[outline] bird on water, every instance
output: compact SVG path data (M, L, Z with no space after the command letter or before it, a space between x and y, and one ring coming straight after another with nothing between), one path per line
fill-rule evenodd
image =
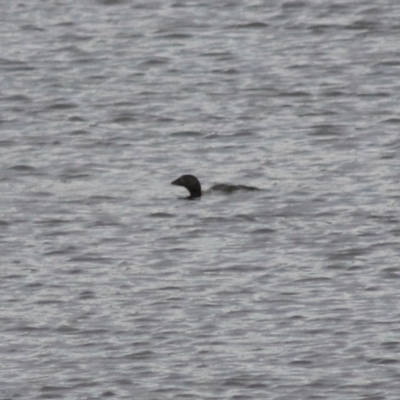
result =
M189 191L190 195L188 198L192 200L202 197L202 192L201 185L199 181L195 176L191 175L183 175L171 183L171 184L184 187ZM255 191L261 189L251 186L242 185L222 184L218 184L211 187L208 191L220 191L226 193L230 193L234 192L238 190L246 190Z

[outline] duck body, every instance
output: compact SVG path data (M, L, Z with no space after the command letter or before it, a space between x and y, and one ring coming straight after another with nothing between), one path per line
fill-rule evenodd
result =
M256 191L261 190L256 187L243 185L223 184L217 184L212 186L209 190L212 191L220 191L229 194L235 192L239 190Z

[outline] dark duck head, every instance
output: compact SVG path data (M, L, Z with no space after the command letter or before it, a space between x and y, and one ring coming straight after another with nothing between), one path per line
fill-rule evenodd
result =
M199 181L195 176L191 175L183 175L177 179L172 182L171 183L171 184L179 186L185 187L190 193L189 199L193 199L201 197L202 194L200 182Z

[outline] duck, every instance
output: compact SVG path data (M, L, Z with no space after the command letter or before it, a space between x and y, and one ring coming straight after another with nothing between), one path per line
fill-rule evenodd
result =
M192 200L201 198L202 194L203 194L202 189L200 182L196 176L188 174L186 174L181 176L175 180L170 183L173 185L182 186L188 190L190 195L186 198ZM226 184L216 184L206 191L219 191L225 193L232 193L239 190L257 191L261 189L253 186L240 185Z

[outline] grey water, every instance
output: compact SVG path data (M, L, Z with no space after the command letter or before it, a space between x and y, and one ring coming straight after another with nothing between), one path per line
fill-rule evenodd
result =
M0 399L247 399L300 400L347 399L399 400L400 387L400 4L394 0L270 0L185 0L47 0L0 1ZM196 174L205 189L221 182L259 187L260 192L208 193L196 201L182 200L186 191L169 183L183 174Z

